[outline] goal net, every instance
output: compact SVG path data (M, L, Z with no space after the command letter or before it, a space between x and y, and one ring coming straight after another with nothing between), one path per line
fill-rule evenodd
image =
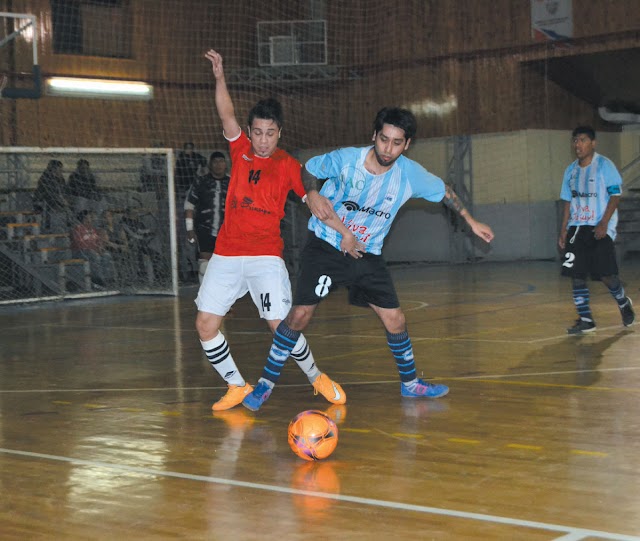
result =
M244 128L249 110L260 99L273 96L282 103L285 121L279 145L302 161L335 147L369 145L374 115L383 106L403 106L415 112L419 127L407 154L453 186L477 219L491 223L501 241L483 248L480 257L499 259L556 258L557 202L563 170L572 158L568 135L576 125L591 124L599 131L599 148L622 166L637 157L637 145L610 134L617 127L600 119L596 104L607 105L608 94L623 99L616 87L626 85L624 77L606 77L604 68L626 59L619 74L637 58L637 13L630 2L596 1L587 20L573 8L571 0L518 2L498 0L487 7L487 2L405 0L391 5L381 0L331 1L327 0L214 2L210 0L50 0L30 15L0 18L0 86L0 147L44 147L173 148L177 156L188 141L205 159L214 150L228 151L214 103L215 82L205 52L212 47L223 56L226 79L240 125ZM408 203L394 225L384 249L388 262L473 261L475 249L465 223L436 205L411 208ZM286 262L294 269L306 234L305 207L292 199L283 226ZM123 94L75 88L70 94L53 84L56 78L132 83L146 83L149 93ZM189 273L188 261L181 256L185 247L178 230L178 278ZM12 2L13 9L28 9L30 2ZM178 206L177 227L184 227L184 214ZM73 159L64 165L67 176L74 167ZM600 82L613 85L596 93ZM627 96L638 94L629 82Z
M48 298L106 295L116 293L175 294L177 290L177 264L173 183L173 151L164 149L121 149L0 148L0 304Z

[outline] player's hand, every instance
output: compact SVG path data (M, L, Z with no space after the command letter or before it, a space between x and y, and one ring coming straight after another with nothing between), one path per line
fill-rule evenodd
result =
M365 251L366 251L365 246L362 242L358 241L357 237L351 233L347 235L343 235L340 246L341 251L345 256L348 255L356 259L362 258Z
M224 76L223 63L222 57L219 53L212 49L211 49L205 53L205 57L211 62L212 66L212 70L215 78L218 79Z
M325 197L321 195L316 191L311 191L307 193L307 204L312 214L322 221L324 221L332 217L335 212L332 203Z
M558 245L562 251L563 249L564 251L566 244L566 231L562 233L561 233L558 239Z
M594 236L596 240L600 240L604 238L607 234L607 224L599 223L594 228Z
M491 228L487 225L483 223L475 221L470 223L473 232L479 237L488 243L494 238L494 234Z
M192 229L191 231L187 231L187 239L190 244L196 243L195 242L196 238L195 233Z

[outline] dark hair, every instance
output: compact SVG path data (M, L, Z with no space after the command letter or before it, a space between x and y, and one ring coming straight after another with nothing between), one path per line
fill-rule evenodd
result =
M588 136L590 140L595 140L596 138L595 130L590 126L578 126L573 130L572 135L574 138L579 135L584 134Z
M209 158L209 162L210 162L214 159L219 158L223 158L226 162L226 158L225 156L222 152L218 151L213 151L215 152L212 152Z
M91 212L91 211L86 209L81 211L77 213L77 219L79 222L83 222L84 220Z
M389 124L401 129L404 130L406 140L413 139L417 129L417 121L415 116L410 110L395 107L391 108L385 107L378 112L374 121L374 131L377 133L381 131L384 124Z
M194 150L195 148L195 146L193 142L185 142L183 146L183 150L187 150L187 148L188 146L190 150Z
M81 165L88 166L89 166L89 161L85 159L80 159L79 161L78 159L77 166L80 167Z
M63 163L59 160L57 160L53 159L49 161L46 169L50 171L56 167L63 167Z
M248 126L251 126L253 121L255 118L275 121L279 128L282 128L283 122L283 113L281 104L275 98L266 98L268 99L260 100L250 111L248 117Z

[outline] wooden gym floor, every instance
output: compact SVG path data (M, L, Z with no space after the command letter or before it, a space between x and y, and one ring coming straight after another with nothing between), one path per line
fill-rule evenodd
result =
M397 373L380 325L371 311L348 307L343 290L323 302L306 334L320 368L342 384L349 397L346 406L332 407L317 395L291 360L275 392L260 412L252 413L242 407L212 415L210 405L224 392L223 383L206 362L193 328L195 288L184 289L179 298L150 297L71 301L60 304L0 308L0 540L307 540L551 540L640 539L640 325L624 329L616 306L602 284L592 284L592 304L599 330L585 337L567 337L565 329L575 318L568 280L560 278L557 262L392 268L412 336L419 373L451 387L449 396L435 400L401 399ZM339 422L340 438L336 452L325 461L310 464L294 456L287 444L287 423L296 413L308 409L328 410ZM248 299L241 300L223 329L246 380L257 381L271 338ZM628 292L640 308L640 263L621 266Z

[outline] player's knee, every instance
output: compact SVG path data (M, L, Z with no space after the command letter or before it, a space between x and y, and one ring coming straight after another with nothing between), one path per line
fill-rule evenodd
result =
M287 326L293 330L300 331L305 329L311 318L315 307L305 306L293 306L286 319Z
M585 278L581 277L574 277L572 281L572 285L574 289L583 289L587 288L587 283Z
M385 313L383 322L386 329L388 331L391 333L396 334L406 331L406 319L404 313L399 309Z
M620 286L620 281L618 275L610 275L608 276L602 276L601 279L604 285L610 289L614 289Z
M205 312L198 312L196 319L195 326L199 336L201 340L205 341L214 338L218 334L218 330L215 317Z

